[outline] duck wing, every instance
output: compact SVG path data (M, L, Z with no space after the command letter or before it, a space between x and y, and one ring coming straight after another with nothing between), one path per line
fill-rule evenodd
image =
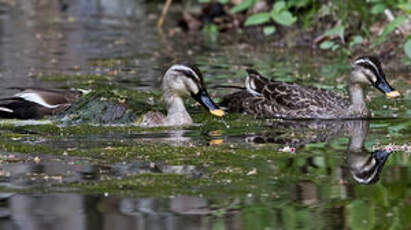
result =
M21 91L13 96L18 97L23 99L29 101L33 102L45 107L50 108L54 108L59 105L63 104L67 104L71 103L81 95L81 91L71 91L67 90L49 89L40 88L24 87L11 87L8 89L15 89Z
M67 109L75 99L82 94L73 91L55 90L36 88L13 87L12 89L21 90L13 96L5 98L0 98L0 117L3 118L31 119L35 119L43 117L45 115L51 115Z
M321 117L321 114L326 114L331 111L343 109L346 105L345 100L340 96L332 92L314 87L303 86L293 83L271 81L264 77L255 70L247 70L249 75L246 81L246 87L248 92L256 98L251 100L256 101L248 104L260 107L255 109L265 115L282 116L301 117Z
M228 95L224 96L222 101L219 105L227 110L231 112L242 112L254 114L258 114L264 116L270 116L270 114L277 114L279 109L289 110L301 108L305 107L301 101L296 103L295 98L300 98L301 96L299 92L300 88L298 85L281 82L272 81L264 77L258 72L252 69L247 69L248 76L245 82L246 90L239 91Z

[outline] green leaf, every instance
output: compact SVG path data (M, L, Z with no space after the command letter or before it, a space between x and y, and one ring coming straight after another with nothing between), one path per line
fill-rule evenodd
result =
M404 50L406 54L410 59L411 57L411 39L408 39L406 43L404 45Z
M371 10L371 13L374 14L379 14L383 12L387 7L385 4L381 3L374 5Z
M272 15L274 20L278 23L287 26L291 26L296 20L296 18L288 11L281 11L280 13L273 15Z
M352 40L349 44L349 46L350 48L358 44L360 44L364 41L363 40L362 36L358 35L354 36Z
M408 14L411 14L411 3L403 3L405 4L400 4L396 6L401 9L403 11Z
M279 1L275 3L272 10L273 13L279 13L284 10L287 10L286 5L284 1Z
M374 43L373 46L376 46L380 44L385 41L386 37L397 27L403 23L406 19L407 17L404 15L398 17L387 25L384 29L383 33L379 37Z
M199 3L208 3L212 0L198 0Z
M233 14L243 11L250 8L254 5L255 1L256 0L243 0L242 2L231 9L230 12Z
M247 26L262 24L270 21L270 14L268 13L256 13L256 14L249 16L245 22L244 25Z
M273 6L273 8L271 12L271 16L275 22L279 23L279 24L287 26L290 26L297 20L287 9L286 3L283 1L277 1Z
M275 26L267 26L263 28L263 31L266 36L270 35L275 33L276 29Z
M329 30L324 33L324 36L328 36L329 37L334 35L338 35L343 42L344 38L344 30L345 30L344 26L340 25L341 26L337 26Z
M288 0L287 3L288 8L292 7L301 8L308 6L313 3L310 1L312 0Z
M340 47L338 44L336 44L332 46L331 50L334 51Z
M325 41L321 43L320 48L323 49L329 49L335 45L336 44L332 41Z
M218 0L218 2L224 5L228 3L229 0Z

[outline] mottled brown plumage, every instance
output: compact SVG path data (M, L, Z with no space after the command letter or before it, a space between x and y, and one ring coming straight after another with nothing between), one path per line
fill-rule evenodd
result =
M254 114L260 117L271 117L297 119L302 118L318 118L323 119L346 118L361 118L368 117L369 113L365 105L363 91L363 86L370 84L386 94L389 97L396 97L400 94L392 88L386 81L379 62L375 57L361 57L356 60L349 78L349 90L351 102L343 97L333 92L313 87L299 85L295 83L288 83L268 80L256 71L251 69L247 69L248 75L246 82L246 90L227 95L223 99L220 105L231 112L240 112L250 114Z

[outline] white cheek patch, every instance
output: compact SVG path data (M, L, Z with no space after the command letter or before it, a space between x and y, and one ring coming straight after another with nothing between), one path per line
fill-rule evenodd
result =
M377 82L377 79L375 75L373 74L371 74L371 78L374 83Z
M370 83L371 80L373 84L374 83L378 80L377 79L375 75L371 70L367 69L363 69L364 73L362 74L363 78L362 76L362 81L364 81L366 83Z
M190 78L188 81L188 87L193 94L197 94L199 92L199 88Z
M253 95L256 96L261 96L261 94L255 91L256 86L255 85L254 81L248 76L246 79L246 83L245 83L247 91Z
M17 93L15 96L23 99L27 101L29 101L38 104L47 108L56 108L60 105L51 105L46 102L42 97L35 93L26 93L22 92L24 93Z
M15 112L14 111L10 109L4 107L0 107L0 111L11 113Z
M176 80L170 81L168 83L168 90L171 90L178 93L180 95L184 95L188 92L187 91L185 84L181 81L182 80L177 78Z

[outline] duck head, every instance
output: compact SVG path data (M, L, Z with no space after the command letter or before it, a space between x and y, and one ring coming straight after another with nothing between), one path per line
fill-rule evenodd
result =
M179 64L175 64L168 69L165 74L162 82L162 86L163 96L166 97L174 95L180 97L189 95L207 109L208 109L210 113L216 116L220 117L224 115L224 111L219 108L213 101L209 96L204 84L203 78L201 73L197 67L191 65Z
M371 153L372 154L366 153L351 153L350 160L349 165L350 163L350 170L354 180L361 184L371 184L376 183L379 179L380 174L383 168L386 161L391 154L393 150L385 149L380 149L382 150L377 150Z
M386 95L389 98L396 98L401 95L398 91L393 89L386 80L385 75L381 67L381 63L376 57L370 56L364 56L358 58L354 61L353 68L350 78L350 83L355 84L370 84Z

